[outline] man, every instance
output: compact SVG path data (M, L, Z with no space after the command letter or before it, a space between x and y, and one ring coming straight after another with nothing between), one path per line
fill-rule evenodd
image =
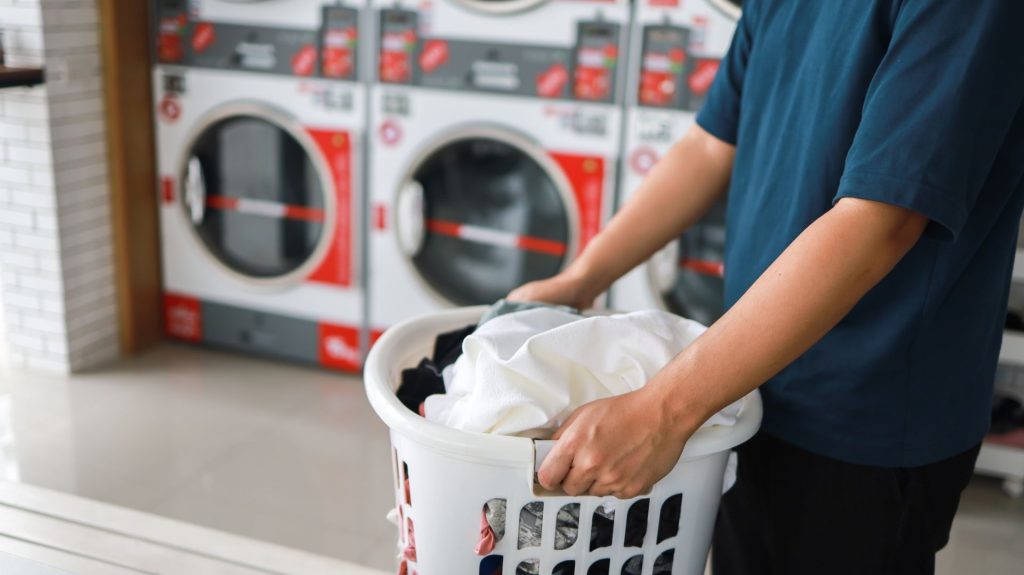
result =
M732 45L696 124L653 170L636 195L562 275L518 288L510 297L587 306L614 281L692 224L728 189L726 288L727 313L638 392L585 405L557 432L558 444L539 472L542 484L574 494L636 496L673 468L689 435L715 411L760 386L766 411L761 433L740 449L738 484L725 496L715 534L713 564L716 575L934 573L934 554L945 544L955 511L986 431L1024 189L1024 2L1016 0L748 0Z

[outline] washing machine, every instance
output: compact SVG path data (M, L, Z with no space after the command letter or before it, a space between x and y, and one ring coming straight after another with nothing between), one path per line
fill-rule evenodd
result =
M638 0L635 4L628 79L624 158L619 190L619 203L624 204L637 189L649 170L692 125L731 42L740 13L740 0ZM611 291L611 305L622 310L665 309L709 325L723 313L724 267L726 200L722 200L695 226L615 284Z
M496 1L448 0L408 3L388 1L376 3L378 82L371 88L369 242L371 260L369 322L373 334L416 314L452 306L492 303L523 283L557 274L596 235L612 210L621 141L621 99L625 75L619 59L627 47L629 8L627 0L587 1Z
M156 64L153 72L158 161L165 331L172 338L351 371L360 369L363 355L365 306L360 237L366 114L366 85L359 81L357 44L364 14L359 5L307 0L228 1L224 0L159 1L156 5Z

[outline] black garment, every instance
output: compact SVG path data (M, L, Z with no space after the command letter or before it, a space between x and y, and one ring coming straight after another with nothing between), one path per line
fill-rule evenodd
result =
M738 481L723 498L714 535L712 557L713 575L921 575L934 573L934 555L946 544L961 493L971 477L980 445L949 459L914 468L887 468L852 464L817 455L762 433L739 448Z
M462 353L462 344L464 339L475 331L476 325L470 325L458 330L441 334L436 337L432 358L425 358L421 360L417 367L403 370L401 376L401 383L395 395L408 409L419 414L419 407L428 396L436 394L444 394L446 391L441 373L444 368L454 363Z

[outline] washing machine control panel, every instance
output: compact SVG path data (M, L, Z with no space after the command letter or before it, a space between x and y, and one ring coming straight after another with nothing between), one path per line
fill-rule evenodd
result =
M155 57L158 63L202 68L234 70L300 77L317 77L353 81L358 78L358 9L341 5L319 6L305 3L301 9L312 10L307 27L285 27L209 20L187 0L156 0L154 14ZM244 8L257 11L259 7Z
M616 102L622 32L620 24L600 21L577 22L575 44L567 46L505 43L500 42L428 36L423 34L420 25L421 17L417 12L403 9L384 9L380 11L379 60L379 79L381 83L411 85L444 90L471 91L539 98L611 103Z
M636 94L639 105L643 106L681 110L696 111L702 107L719 67L720 60L715 58L695 57L693 47L703 41L701 31L685 27L659 24L645 26L643 30L640 69Z

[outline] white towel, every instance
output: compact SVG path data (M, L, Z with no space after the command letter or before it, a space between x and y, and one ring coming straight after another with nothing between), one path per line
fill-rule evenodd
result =
M663 311L644 311L625 314L585 317L554 309L541 308L504 315L485 323L463 342L463 352L446 379L447 394L427 397L425 404L426 419L460 430L541 438L550 437L575 409L594 400L622 394L641 388L677 354L700 336L706 328L698 323ZM740 410L737 402L711 418L705 425L733 425Z

